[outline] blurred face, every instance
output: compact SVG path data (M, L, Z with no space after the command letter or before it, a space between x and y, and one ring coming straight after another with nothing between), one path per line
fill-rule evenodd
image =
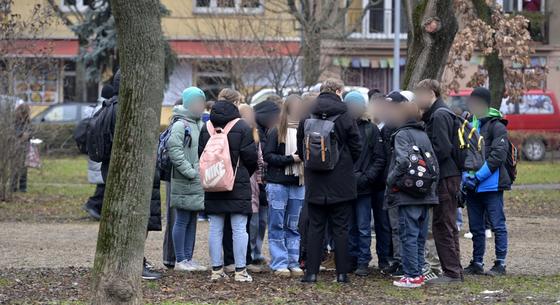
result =
M486 116L488 111L488 107L486 103L481 99L476 97L468 97L467 102L468 108L470 113L474 114L476 117L481 118Z
M368 105L368 115L376 120L380 122L385 122L387 119L386 109L387 107L387 103L383 97L382 97L374 99L372 102L371 101Z
M364 114L366 112L366 108L365 106L358 103L349 103L347 104L349 112L355 119L361 118Z
M201 97L197 97L189 103L188 110L192 113L199 116L202 115L205 109L205 100Z
M432 105L436 98L434 93L430 90L422 89L418 89L414 91L415 97L415 102L421 110L425 110L429 109Z
M386 111L387 115L387 121L391 126L398 127L403 125L409 121L417 116L418 111L418 107L413 103L407 102L409 103L387 103Z
M251 127L255 126L255 118L253 110L251 107L242 107L238 110L240 110L240 114L242 119L244 119Z
M304 111L304 107L302 101L300 100L292 100L288 106L288 116L293 120L297 120L299 121L303 116Z

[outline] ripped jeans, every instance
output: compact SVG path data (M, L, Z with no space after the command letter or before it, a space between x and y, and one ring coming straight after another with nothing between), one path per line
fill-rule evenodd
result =
M300 236L298 229L299 217L302 207L304 199L305 190L303 186L287 185L268 183L266 186L267 196L269 204L268 215L268 227L269 251L271 256L270 269L275 270L299 267L299 258Z

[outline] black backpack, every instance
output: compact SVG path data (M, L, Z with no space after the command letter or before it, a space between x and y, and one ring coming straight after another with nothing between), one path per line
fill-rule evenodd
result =
M516 146L508 139L508 145L506 161L504 164L504 166L509 177L512 184L516 179L517 175L517 165L519 161L519 152Z
M462 117L457 115L448 108L440 108L435 111L444 111L452 115L454 120L454 130L456 130L456 136L453 137L452 142L454 148L452 153L452 157L460 171L478 171L483 166L485 159L484 144L484 140L476 128L474 128L470 122Z
M312 115L309 119L305 120L304 127L304 166L309 169L319 171L326 171L333 170L338 162L340 155L340 151L335 133L335 122L339 115L328 117L325 115L319 117Z
M182 120L185 126L184 146L191 146L192 141L190 129L188 124L185 120L179 119L174 119L164 131L160 134L159 139L157 154L157 160L156 164L160 174L160 180L167 181L171 181L172 164L169 155L167 147L167 143L170 137L172 128L176 121Z
M111 152L113 141L113 135L116 118L116 107L118 100L116 96L104 102L102 108L95 113L89 122L87 130L87 152L90 159L95 162L106 162L110 160Z
M87 133L91 118L89 117L80 121L74 130L73 135L75 141L79 151L83 154L88 154L87 145Z
M430 194L438 181L439 169L435 160L435 156L414 144L408 153L408 157L409 165L404 171L403 175L397 180L396 185L397 189L411 196L418 198L423 198Z

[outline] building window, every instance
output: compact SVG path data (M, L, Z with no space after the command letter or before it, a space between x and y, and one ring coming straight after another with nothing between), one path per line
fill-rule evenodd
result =
M350 36L354 38L392 39L394 36L393 24L395 15L393 9L395 0L382 0L384 1L377 2L372 6L361 21L362 27L357 27L357 31ZM347 24L354 25L360 22L359 17L361 17L363 10L356 9L349 12ZM401 39L406 39L406 35L408 31L408 25L404 8L401 6ZM364 8L369 4L370 0L362 0L362 7Z
M233 83L231 77L231 64L226 60L209 60L207 61L201 61L196 64L195 85L203 90L207 98L211 100L216 100L220 91L224 88L233 88Z
M545 12L545 0L497 0L498 4L502 5L504 11L509 13L525 11L526 12Z
M7 14L11 12L11 1L9 0L0 0L0 14Z
M83 12L91 8L95 5L96 0L60 0L60 7L61 11L66 12Z
M256 14L264 12L263 0L193 0L195 5L194 9L194 13L211 14L211 13L226 14Z

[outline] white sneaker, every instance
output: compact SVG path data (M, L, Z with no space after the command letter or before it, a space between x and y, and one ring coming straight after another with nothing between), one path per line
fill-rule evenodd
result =
M229 264L231 265L224 266L224 268L223 268L226 273L231 273L235 272L235 265L233 264Z
M302 269L298 267L293 267L295 268L289 268L289 272L290 271L292 276L303 276L304 273Z
M486 239L491 239L492 237L492 231L490 229L486 229L485 232Z
M183 271L190 272L197 271L196 267L193 266L191 262L192 261L184 260L180 262L176 262L174 269L174 270L179 271Z
M464 238L468 239L472 239L473 238L473 234L470 232L468 232L464 234Z
M203 272L208 270L208 268L202 265L201 265L195 261L193 260L191 260L190 263L191 266L197 270L195 271L198 271Z
M229 276L225 273L223 268L222 268L218 270L212 270L211 277L211 281L229 280Z
M286 268L284 268L280 269L274 270L273 274L275 275L287 277L291 276L291 274L290 270Z
M253 281L252 277L248 274L247 269L242 269L244 270L237 272L236 270L234 280L238 282L251 282Z

